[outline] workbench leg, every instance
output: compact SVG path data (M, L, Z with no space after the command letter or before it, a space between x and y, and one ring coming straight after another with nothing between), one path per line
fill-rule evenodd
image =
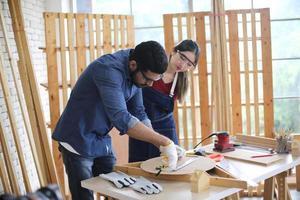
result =
M274 177L271 177L267 179L264 182L264 192L263 199L266 200L273 200L274 190Z
M296 166L296 190L299 191L300 191L300 165Z
M287 190L288 188L287 195L287 200L292 200L292 199L288 186L287 182L285 182L286 186Z
M285 172L287 171L283 172L277 175L276 177L278 185L278 200L287 200L287 195L289 191L286 183L287 172Z

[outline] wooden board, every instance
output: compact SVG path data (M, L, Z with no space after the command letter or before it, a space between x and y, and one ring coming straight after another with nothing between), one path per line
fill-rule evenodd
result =
M272 156L268 157L250 158L253 156L263 155L268 154L266 150L266 152L259 152L252 150L235 148L235 150L230 152L222 153L214 151L212 146L209 147L205 149L205 151L210 154L213 153L219 153L226 157L233 159L241 160L243 161L250 162L263 165L269 165L281 159L281 157L275 154Z
M197 157L198 158L188 165L176 171L170 171L172 172L166 171L162 171L161 174L179 175L190 174L197 170L207 171L215 167L215 163L212 159L205 157ZM142 163L140 167L145 171L151 173L155 173L155 174L159 171L155 168L163 165L161 158L162 157L157 157L145 161L143 162ZM178 166L186 162L191 159L194 159L195 157L184 157L178 161L177 166Z

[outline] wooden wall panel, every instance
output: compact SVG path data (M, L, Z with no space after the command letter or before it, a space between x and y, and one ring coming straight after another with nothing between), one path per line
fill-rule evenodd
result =
M192 81L190 85L190 94L182 104L177 103L175 107L174 113L177 124L177 129L180 143L186 148L190 148L197 142L208 135L213 131L217 131L214 124L213 112L218 112L229 107L231 115L224 118L229 125L228 130L231 134L242 133L252 135L257 135L271 137L274 124L273 108L272 79L271 46L269 9L249 9L245 10L239 10L225 11L224 19L221 19L225 24L217 28L227 30L220 36L214 36L216 28L211 20L214 20L214 15L209 12L181 13L164 14L164 26L165 46L168 54L172 49L181 39L192 39L197 41L201 49L200 57L197 69L194 71L193 76L197 82ZM220 96L212 97L213 93L211 88L216 87L215 79L211 79L216 66L209 66L213 63L219 64L221 59L225 59L227 68L223 70L231 84L225 83L229 89L229 93L228 97ZM212 61L211 51L214 51L213 38L225 40L226 44L222 50L225 57L216 57L217 61ZM211 100L215 98L230 98L226 101L220 101L227 105L215 105ZM258 45L261 41L262 47L262 55L258 55ZM261 25L261 38L256 29L257 25ZM259 69L259 58L262 57L262 70ZM259 94L264 94L263 98L260 98ZM192 115L188 115L187 111L191 111ZM200 130L196 128L200 123ZM201 116L200 119L194 116ZM239 54L243 51L243 55Z
M60 13L44 13L46 36L46 52L48 75L48 83L43 85L47 87L49 95L50 117L50 122L49 126L52 132L59 118L65 107L71 91L80 75L90 62L104 54L113 52L121 48L127 48L134 47L134 25L132 16L118 15L86 14ZM116 153L118 163L126 163L128 160L128 142L125 142L129 139L125 136L120 137L114 129L111 134ZM56 142L53 142L53 154L56 165L57 174L60 179L60 187L65 189L64 193L68 194L67 188L65 182L63 165L59 155Z

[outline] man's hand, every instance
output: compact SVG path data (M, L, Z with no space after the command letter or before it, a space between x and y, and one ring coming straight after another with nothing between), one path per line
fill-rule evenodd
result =
M178 154L178 159L180 159L186 155L186 150L178 145L174 145L176 146L177 156Z
M162 159L163 164L167 166L170 171L176 169L178 157L176 147L172 140L167 146L160 146L160 148L159 148L161 153Z

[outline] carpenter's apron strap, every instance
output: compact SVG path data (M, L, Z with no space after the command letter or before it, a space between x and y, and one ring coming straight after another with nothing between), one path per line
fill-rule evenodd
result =
M174 96L174 92L177 81L178 76L178 72L176 72L172 85L169 96L172 98Z

